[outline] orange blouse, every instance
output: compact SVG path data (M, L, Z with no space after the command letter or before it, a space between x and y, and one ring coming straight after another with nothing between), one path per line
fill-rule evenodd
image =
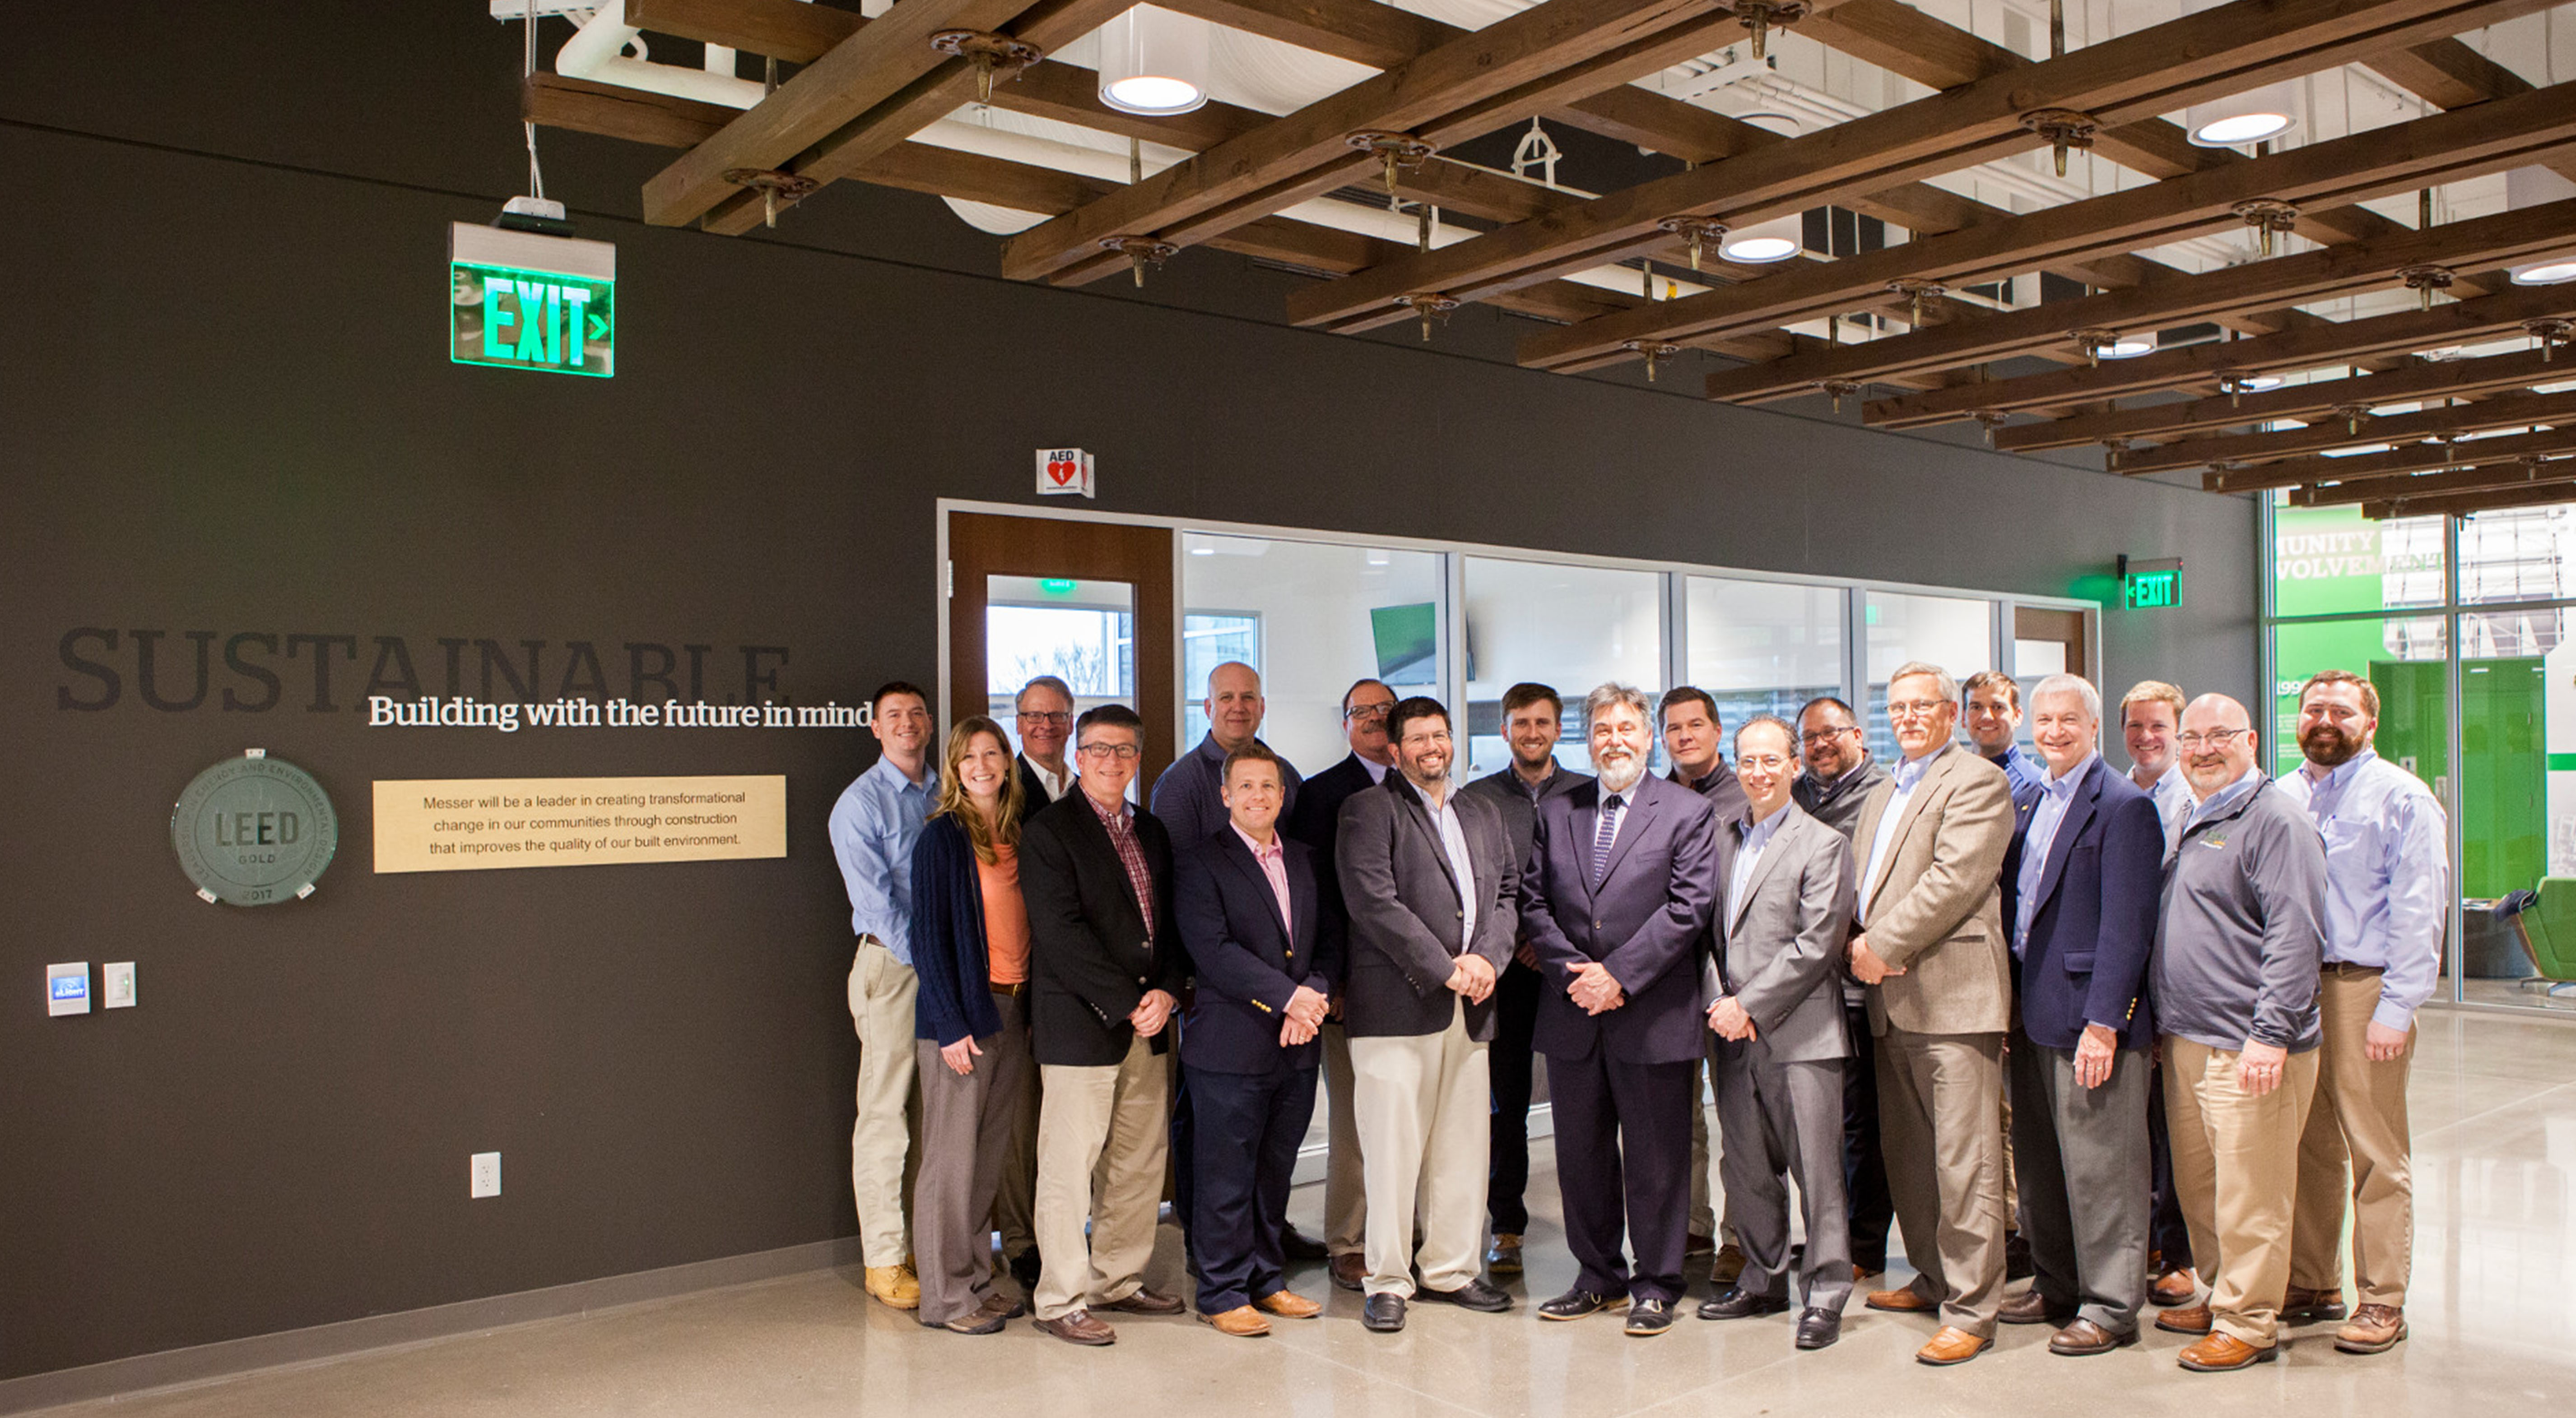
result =
M1020 887L1016 848L997 844L995 863L976 862L982 899L990 983L997 985L1015 985L1027 982L1031 931Z

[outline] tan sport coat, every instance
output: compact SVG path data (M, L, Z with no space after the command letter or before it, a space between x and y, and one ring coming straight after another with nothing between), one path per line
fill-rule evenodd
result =
M1893 974L1867 992L1872 1034L1894 1029L1923 1034L2002 1033L2009 1026L2010 982L2009 945L2000 913L1999 873L2016 825L2008 780L2003 772L1971 749L1955 744L1935 757L1905 805L1878 873L1860 886L1860 923L1872 952L1904 974ZM1866 874L1880 822L1895 794L1893 779L1874 788L1860 811L1853 842L1857 868Z

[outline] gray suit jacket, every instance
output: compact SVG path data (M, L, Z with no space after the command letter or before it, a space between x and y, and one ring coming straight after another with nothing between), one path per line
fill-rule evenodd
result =
M1755 1023L1755 1038L1741 1046L1720 1040L1720 1048L1743 1048L1758 1058L1784 1063L1844 1058L1851 1054L1839 989L1840 965L1850 933L1856 875L1849 842L1837 831L1791 803L1779 809L1784 816L1754 867L1736 911L1726 909L1747 821L1725 824L1719 831L1717 916L1720 951L1704 965L1703 991L1712 999L1724 993L1736 997Z
M2008 780L2003 771L1968 748L1953 745L1932 762L1906 804L1879 875L1859 887L1859 917L1872 951L1891 966L1905 969L1867 992L1873 1035L1895 1029L1924 1034L2001 1033L2008 1028L2011 991L2008 942L2000 918L1999 873L2016 825ZM1894 795L1893 779L1874 788L1860 814L1851 845L1865 874L1879 823Z
M1399 773L1391 772L1378 786L1353 793L1340 810L1335 862L1348 919L1344 1022L1349 1037L1421 1036L1447 1029L1457 995L1446 987L1459 955L1474 952L1500 972L1514 950L1518 863L1513 862L1501 816L1491 802L1451 787L1450 792L1467 844L1473 881L1460 884L1424 799ZM1472 1038L1490 1042L1494 1031L1494 1001L1490 994L1483 1003L1466 1005L1465 1024ZM1478 906L1473 938L1462 940L1467 891Z

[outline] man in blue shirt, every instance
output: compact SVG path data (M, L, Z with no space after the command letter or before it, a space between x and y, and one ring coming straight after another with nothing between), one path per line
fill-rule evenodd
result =
M2289 1290L2283 1315L2290 1323L2342 1319L2340 1247L2347 1197L2353 1209L2353 1271L2358 1308L2336 1334L2336 1348L2353 1353L2381 1353L2403 1339L2413 1231L2407 1089L2416 1011L2431 994L2439 974L2450 892L2447 823L2440 802L2418 777L2378 756L2372 749L2380 700L2373 684L2350 671L2326 670L2302 687L2298 731L2305 764L2278 780L2287 797L2304 808L2323 838L2327 867L2326 925L2318 999L2323 1037L2316 1097L2301 1140Z
M881 747L879 760L845 789L830 813L828 832L850 898L857 949L848 984L849 1004L861 1045L852 1146L852 1176L868 1293L896 1309L917 1309L920 1289L911 1264L907 1210L918 1118L914 1049L916 980L910 953L911 855L940 784L929 756L934 736L926 691L898 680L879 688L871 699L871 728Z
M2027 800L2043 776L2040 767L2015 739L2025 715L2016 679L2000 671L1987 670L1972 675L1962 683L1963 726L1979 754L2005 772L2016 804Z

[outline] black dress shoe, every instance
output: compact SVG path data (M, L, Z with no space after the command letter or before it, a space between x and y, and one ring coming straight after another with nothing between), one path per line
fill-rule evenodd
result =
M1730 1320L1785 1312L1790 1305L1786 1296L1771 1297L1756 1294L1737 1286L1699 1305L1697 1313L1701 1320Z
M1402 1330L1405 1323L1406 1301L1404 1297L1389 1293L1369 1295L1364 1305L1363 1322L1365 1328L1371 1332L1390 1333Z
M1798 1349L1807 1350L1820 1349L1832 1345L1839 1337L1840 1311L1819 1307L1805 1309L1797 1322L1795 1344Z
M1632 1337L1651 1337L1668 1332L1673 1320L1670 1303L1661 1299L1639 1298L1630 1305L1623 1332Z
M1413 1298L1421 1301L1456 1305L1476 1312L1495 1313L1509 1311L1513 1302L1507 1294L1480 1279L1473 1278L1453 1290L1440 1291L1418 1286Z
M1039 1252L1033 1247L1009 1258L1007 1268L1011 1276L1022 1288L1024 1293L1033 1293L1040 1280L1042 1269L1042 1260Z
M1329 1252L1325 1245L1300 1231L1292 1224L1283 1226L1281 1241L1283 1259L1293 1261L1311 1261L1329 1259Z
M1567 1292L1541 1305L1537 1312L1541 1319L1555 1321L1570 1321L1601 1312L1621 1303L1627 1298L1622 1294L1603 1294L1578 1288Z
M2035 1266L2029 1245L2018 1230L2008 1233L2005 1246L2006 1278L2008 1282L2033 1277L2035 1273Z

